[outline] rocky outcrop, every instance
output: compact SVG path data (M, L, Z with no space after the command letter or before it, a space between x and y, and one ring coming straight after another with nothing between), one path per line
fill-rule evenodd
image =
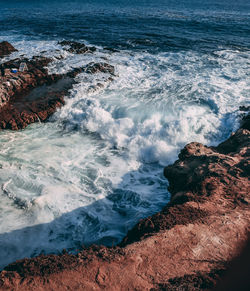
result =
M181 152L177 161L172 165L165 168L164 173L169 180L169 189L172 194L171 202L160 212L139 222L127 235L119 246L109 248L100 246L92 246L81 251L76 255L70 255L65 252L59 256L53 255L42 256L31 259L20 260L6 267L0 275L0 290L101 290L209 290L215 287L224 275L230 261L239 254L249 235L250 209L249 211L250 193L249 173L250 169L250 131L244 126L218 147L208 147L196 142L188 144ZM240 280L247 282L244 276Z
M48 65L52 59L35 57L31 60L25 59L17 59L4 63L3 65L5 69L5 76L1 78L0 83L0 128L5 129L10 129L14 130L21 129L33 122L42 121L46 120L56 109L64 104L63 96L66 92L64 86L59 88L54 92L48 89L64 77L63 75L48 74L48 70L44 66ZM21 62L25 62L28 68L27 71L15 73L10 72L11 68L19 68ZM31 93L34 89L40 87L40 91L35 92ZM9 73L7 70L8 67Z
M92 53L96 51L96 48L92 46L86 46L85 44L74 41L67 41L65 40L58 43L59 44L62 46L63 46L64 50L65 50L71 53L78 54Z
M239 254L249 235L250 210L249 209L250 195L249 191L250 187L249 177L250 171L250 115L245 115L240 129L224 142L216 147L208 147L196 142L190 143L180 152L178 161L164 169L164 173L169 182L169 189L172 195L171 201L161 212L142 220L130 230L118 247L92 246L82 250L76 255L69 254L65 251L60 255L42 255L36 258L20 260L9 265L0 274L0 290L153 290L191 290L212 289L217 285L218 290L226 290L238 280L241 284L236 284L238 291L241 285L249 291L248 274L242 271L240 277L234 277L236 272L232 270L239 270L241 265L233 263L231 273L226 271L232 259ZM19 68L21 62L26 62L28 70L14 74L9 71L0 81L0 129L20 129L33 122L46 120L56 109L64 104L64 97L76 81L74 77L81 72L90 73L107 73L114 76L114 67L106 63L91 63L84 67L75 69L66 74L49 74L46 67L52 60L47 58L35 57L31 59L19 59L8 61L2 65L6 68ZM73 42L60 43L73 53L84 53L92 51L84 45ZM246 261L248 247L241 258L241 262ZM246 262L243 268L250 269ZM242 111L250 110L245 106Z
M2 58L9 55L13 52L17 51L17 49L16 49L9 43L6 41L2 41L4 42L0 42L0 58Z
M98 63L90 62L84 69L84 71L87 73L93 74L98 73L108 73L112 75L115 75L114 68L113 66L107 63Z
M52 61L47 58L38 58L38 57L31 60L25 59L16 59L7 62L1 65L5 70L5 76L0 79L0 108L6 104L14 95L23 95L31 90L36 87L46 84L52 83L56 79L56 75L49 75L47 71L48 70L43 67L48 65ZM15 68L19 68L19 67L22 62L24 62L27 64L28 70L24 72L11 73L11 69Z
M129 243L140 240L148 236L163 230L170 229L177 225L188 225L188 224L206 220L215 215L224 215L226 211L240 209L248 214L249 195L250 153L250 131L244 128L241 128L227 140L216 147L208 147L196 142L188 144L181 152L177 161L172 165L165 168L164 174L170 183L169 190L172 195L171 202L159 213L143 220L132 229L120 244L124 246Z
M1 66L5 69L5 76L0 78L0 129L7 129L16 130L25 128L28 124L41 121L45 121L59 108L64 104L64 96L67 95L75 82L75 76L82 72L93 74L101 72L114 75L114 67L106 63L91 63L81 68L74 69L66 74L49 74L46 66L53 60L45 57L33 57L31 60L27 59L17 59L6 62ZM22 62L25 62L27 66L27 70L23 72L11 73L11 68L19 68Z

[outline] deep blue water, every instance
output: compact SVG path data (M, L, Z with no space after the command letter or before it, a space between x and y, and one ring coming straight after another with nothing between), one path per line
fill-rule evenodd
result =
M57 1L53 0L47 1L11 1L1 1L0 22L0 32L2 36L12 34L22 38L51 40L65 38L65 39L86 40L94 44L120 48L156 51L177 50L199 50L206 51L221 47L247 49L250 45L250 0L206 0L187 0L121 1L104 1L99 0L89 1L80 0L70 1Z

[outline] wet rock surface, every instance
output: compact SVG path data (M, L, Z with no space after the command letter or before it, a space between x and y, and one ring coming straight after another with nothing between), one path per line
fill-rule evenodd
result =
M107 63L97 63L91 62L84 68L84 72L92 74L99 73L108 73L112 75L114 75L115 71L114 70L114 66L111 65Z
M114 76L114 67L106 63L91 63L81 68L76 68L65 74L49 74L47 67L53 60L49 58L36 56L31 59L24 58L11 60L2 64L2 69L4 69L4 76L0 77L0 129L7 129L16 130L25 128L28 124L36 122L45 121L59 108L64 104L64 98L69 92L69 91L76 82L74 79L79 73L86 73L90 74L101 73L107 73ZM28 67L23 71L18 70L23 62ZM16 73L11 72L14 69L18 69Z
M45 121L56 109L64 104L63 96L67 93L67 89L63 86L54 91L46 91L46 87L49 87L57 82L64 77L63 75L48 74L48 70L44 66L48 65L52 59L35 57L31 60L25 59L18 59L7 62L2 65L5 67L5 76L1 78L0 83L0 129L9 129L16 130L25 128L28 124L39 121ZM30 94L34 88L42 87L44 90L44 94L40 93L39 98L30 99ZM18 68L23 61L27 64L27 71L14 73L11 73L11 68Z
M199 223L214 213L210 207L217 205L215 209L217 213L222 213L226 210L233 209L239 207L243 209L249 205L250 199L249 193L250 186L249 182L250 168L250 131L246 129L241 128L228 139L217 147L207 147L199 143L190 143L179 153L179 158L174 164L169 166L164 169L164 174L170 183L169 190L172 195L172 200L161 212L141 221L131 230L121 243L122 246L140 240L161 230L169 229L177 225L182 225L196 222ZM249 214L247 208L245 213ZM208 206L202 207L203 204Z
M36 258L20 260L6 267L0 275L0 290L75 290L198 290L211 290L218 284L223 287L224 275L228 276L226 271L231 260L239 255L243 244L247 241L249 232L250 212L249 208L250 196L249 170L250 162L250 131L245 128L241 128L218 147L208 147L196 142L188 144L180 153L179 158L174 164L165 168L164 174L169 180L172 200L161 212L140 221L127 235L119 246L110 248L93 246L80 252L76 255L69 254L40 256ZM238 285L248 290L250 281L242 276Z
M6 41L2 41L4 42L0 42L0 58L2 58L9 55L13 52L17 51L17 49L16 49L9 43Z
M58 43L62 46L63 46L64 50L65 50L71 53L78 54L92 53L96 51L96 48L92 46L86 46L85 44L74 41L69 41L65 40Z

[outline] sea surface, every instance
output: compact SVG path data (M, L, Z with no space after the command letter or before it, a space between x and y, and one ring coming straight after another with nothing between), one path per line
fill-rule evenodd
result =
M208 0L100 1L52 1L6 1L0 0L0 41L7 40L20 50L0 62L23 55L29 57L40 55L53 57L54 61L49 67L50 72L65 72L92 62L106 62L114 66L116 74L112 83L107 82L108 75L103 73L92 75L82 74L77 77L78 81L66 99L66 105L61 109L46 123L33 124L18 132L0 131L0 268L17 259L34 256L44 253L57 253L65 249L72 252L92 243L115 245L138 220L159 211L169 201L168 182L163 175L163 168L177 159L179 150L187 143L194 141L215 145L227 138L239 125L239 105L250 105L250 0ZM98 47L94 54L76 55L64 51L57 41L74 40ZM103 84L102 88L96 89L98 83ZM62 54L63 60L55 59Z

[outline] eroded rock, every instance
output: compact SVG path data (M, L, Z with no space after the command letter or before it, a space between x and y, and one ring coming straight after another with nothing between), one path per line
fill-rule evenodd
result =
M67 41L65 40L58 43L62 46L63 46L64 50L65 50L71 53L78 54L92 53L96 51L96 48L92 46L86 46L85 44L74 41Z
M2 41L4 42L0 42L0 58L2 58L9 55L13 52L17 51L17 49L16 49L9 43L6 41Z
M56 109L64 104L63 96L66 92L64 87L49 93L46 92L46 87L50 87L64 77L64 75L48 74L48 70L44 67L50 63L52 59L35 57L31 60L25 59L16 59L3 64L5 68L9 70L14 67L19 68L21 62L25 61L27 65L28 69L27 71L15 73L8 72L0 82L0 128L16 130L25 128L30 123L41 121L45 121ZM38 87L44 87L44 95L40 93L37 98L30 99L30 95L31 91Z
M44 255L29 259L20 260L8 266L0 274L0 290L80 290L157 290L198 290L203 289L210 290L218 283L230 261L240 253L242 245L247 241L249 233L250 217L249 203L250 199L250 184L249 180L250 168L250 143L249 114L244 120L241 128L228 139L216 147L208 147L196 142L190 143L180 152L178 160L172 165L165 168L164 173L169 181L169 189L172 195L171 202L158 213L142 220L130 230L119 246L115 247L92 246L79 251L77 255L73 255L66 252L60 255ZM91 64L83 68L76 69L65 75L50 75L46 80L46 69L36 66L35 60L34 69L36 74L27 76L19 76L16 81L15 88L2 87L15 97L13 103L10 98L6 105L10 107L11 113L19 100L23 100L20 82L24 85L25 102L33 102L36 96L43 100L42 96L49 95L46 91L47 86L55 86L50 88L55 96L58 88L62 88L66 91L73 77L82 72L92 73L105 72L113 73L108 66L101 64ZM42 92L30 91L30 88L36 88ZM44 106L37 102L38 111ZM59 95L55 102L61 99L61 89ZM54 102L50 97L45 103ZM21 109L20 116L25 111ZM41 77L35 78L39 73ZM19 104L17 110L23 105ZM244 268L249 270L249 265Z
M90 63L84 68L84 71L87 73L93 74L101 72L104 73L108 73L112 75L114 75L114 66L111 65L107 63L92 63L94 62Z
M36 56L31 59L16 59L6 62L2 65L5 70L5 76L0 78L0 129L7 129L16 130L25 128L28 124L41 121L45 121L59 108L64 104L64 97L76 82L74 79L78 74L84 72L90 74L94 74L100 72L114 74L114 67L106 63L91 63L82 68L76 68L65 74L49 74L46 67L53 60L49 58ZM19 68L22 62L25 62L27 66L27 70L23 72L12 73L9 71L13 68ZM102 83L97 86L101 87Z
M32 290L36 289L47 290L75 290L80 287L85 290L177 290L181 289L190 290L212 290L221 279L231 260L240 253L242 245L246 242L249 234L250 216L249 204L250 200L249 168L250 160L250 130L241 128L227 140L216 147L207 147L199 143L191 143L182 150L177 161L172 165L166 167L164 173L169 180L172 197L171 201L161 212L142 220L130 231L119 246L110 248L93 246L80 252L76 255L69 254L41 256L31 259L20 260L8 266L0 275L0 289Z
M174 164L169 166L164 169L164 175L170 181L169 190L172 195L171 202L160 212L138 223L128 234L120 245L125 245L136 241L165 229L169 229L177 225L193 223L211 215L211 210L214 204L219 203L216 208L217 212L229 209L233 210L237 206L242 207L243 211L250 201L250 197L249 193L250 185L248 178L250 174L250 131L246 129L241 128L228 139L217 147L207 147L200 143L194 142L187 145L179 154L179 158ZM193 203L198 203L199 205L207 203L208 207L192 207Z

